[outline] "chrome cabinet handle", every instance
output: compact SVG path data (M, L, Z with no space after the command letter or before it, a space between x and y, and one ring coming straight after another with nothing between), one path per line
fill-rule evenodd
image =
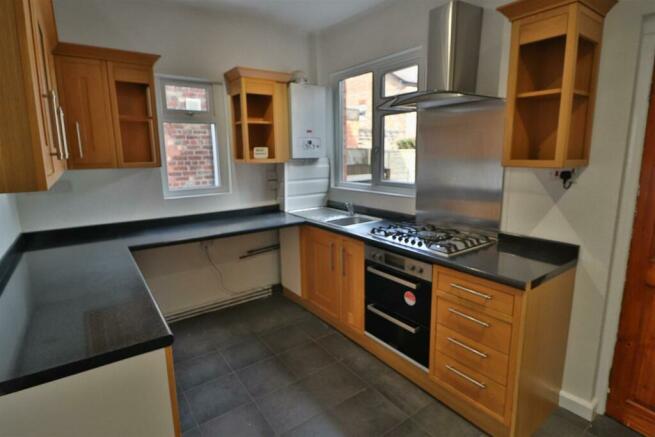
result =
M342 276L342 277L346 277L346 273L345 248L343 247L342 246L341 250Z
M417 285L413 283L379 270L373 267L368 266L366 270L371 273L381 277L397 283L409 288L415 290L417 289Z
M447 340L452 343L460 347L481 357L482 358L486 358L489 356L488 355L457 340L451 337L447 337Z
M486 322L480 320L476 318L456 310L452 308L449 308L448 311L460 317L461 317L478 324L486 328L490 327L490 324Z
M57 102L57 96L55 90L51 90L44 96L49 100L51 107L51 114L52 118L51 122L54 121L55 128L56 144L56 153L51 153L52 156L56 156L60 160L65 160L64 151L62 145L62 141L60 125L60 120Z
M457 289L482 298L486 300L490 300L494 297L493 296L474 290L460 285L455 283L450 283L450 286Z
M81 136L80 128L80 124L77 120L75 123L76 127L76 131L77 137L78 147L80 158L84 158L83 147Z
M467 375L453 367L449 365L445 365L445 368L454 373L460 377L473 384L482 389L486 389L486 385Z
M419 327L414 327L380 310L373 304L368 304L366 308L371 312L381 317L399 327L402 329L414 334L418 333Z
M68 146L66 130L65 125L65 119L63 110L60 106L58 109L58 113L59 119L61 126L61 130L64 149L64 155L65 155L64 159L69 159L70 157L70 152Z

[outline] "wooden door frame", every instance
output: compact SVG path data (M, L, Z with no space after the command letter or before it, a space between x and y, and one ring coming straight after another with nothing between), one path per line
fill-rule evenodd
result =
M643 314L640 310L640 300L645 299L644 272L652 247L645 247L642 242L643 238L651 243L655 237L652 221L655 217L655 71L652 57L655 47L651 46L649 56L642 52L642 63L649 57L650 71L650 85L642 96L649 101L646 113L646 122L643 128L642 156L638 163L639 186L642 190L636 200L635 212L628 253L628 260L623 291L625 299L630 299L630 305L625 300L620 307L620 314L609 382L610 392L607 398L607 413L640 432L649 433L655 432L655 415L652 410L630 401L635 381L630 377L637 363L634 359L637 352L636 347L630 350L630 340L637 338L644 322ZM621 333L626 336L628 341L618 342ZM642 67L640 73L643 77L644 72ZM643 86L644 78L640 78Z
M640 36L640 51L636 58L638 62L634 98L630 104L631 115L627 151L623 173L620 201L615 236L631 235L634 222L634 212L636 207L643 148L650 100L649 92L654 71L655 59L655 15L643 20L642 34ZM606 301L598 370L595 387L595 397L589 405L590 419L595 412L601 414L605 412L609 386L609 377L613 360L624 288L631 238L620 238L616 239L610 267L609 287Z

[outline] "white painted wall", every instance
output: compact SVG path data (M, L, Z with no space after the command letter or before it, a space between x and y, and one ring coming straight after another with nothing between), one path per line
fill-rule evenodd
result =
M312 73L311 41L307 34L265 19L246 16L239 13L201 10L190 5L180 6L152 0L84 0L54 0L60 39L64 41L162 54L154 70L161 73L221 80L224 72L237 65L284 71L302 70ZM69 171L50 192L17 195L19 215L25 231L66 227L227 210L276 203L276 190L267 183L267 172L275 166L236 165L233 169L232 192L224 195L200 198L163 200L159 169Z
M610 299L612 307L607 309L608 296L621 296L625 271L626 254L630 233L626 233L624 225L617 233L617 215L624 177L634 181L638 174L632 165L630 173L624 172L634 89L642 16L655 12L655 2L648 0L623 0L611 11L606 20L599 80L599 88L594 124L590 166L581 171L573 188L568 191L563 190L560 183L545 170L511 169L506 170L502 230L580 244L581 248L561 405L589 418L600 398L602 412L608 370L598 374L599 358L605 311L617 315L620 298ZM426 46L428 10L444 2L440 0L410 0L389 3L350 22L337 25L321 33L316 43L317 73L320 83L328 83L330 73L417 45ZM510 27L506 20L492 11L505 0L489 0L481 3L486 9L483 32L482 64L478 85L500 95L505 95L506 85ZM329 199L342 200L345 196L369 206L383 205L384 208L412 213L415 207L410 199L330 190ZM613 338L610 334L604 349L613 350ZM609 272L614 257L618 264L612 277ZM635 197L633 190L623 193L629 200ZM608 367L607 360L611 353L606 353L603 366ZM628 208L634 208L634 202L628 202Z
M13 195L0 194L0 258L15 240L22 230L19 222L15 196Z
M153 436L174 437L173 420L166 361L163 348L155 351L120 361L31 388L0 397L0 426L3 436L32 437L42 436L59 437L82 436L107 437L121 436L130 437Z
M271 286L280 283L279 254L277 250L244 259L238 258L250 250L267 247L278 243L278 231L267 231L200 242L134 251L133 255L162 313L167 317L173 317L210 306L235 302L249 296L260 294L263 288L269 291Z

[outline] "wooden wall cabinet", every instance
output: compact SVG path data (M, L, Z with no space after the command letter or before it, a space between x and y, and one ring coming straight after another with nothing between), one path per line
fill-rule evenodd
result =
M615 0L519 0L497 9L511 20L512 26L503 162L503 166L549 168L568 168L588 165L604 15L614 6Z
M317 313L334 324L354 333L363 334L364 328L364 244L359 241L313 227L306 226L301 228L301 269L303 297L307 300L308 305Z
M62 104L67 114L66 125L67 136L71 151L69 169L109 168L158 167L160 163L154 84L153 65L160 56L147 54L64 43L60 43L55 50Z
M233 157L237 162L256 163L278 163L287 161L289 157L289 136L288 97L287 84L291 79L291 75L287 73L274 72L241 67L236 67L225 74L232 115L232 139ZM265 147L268 152L268 158L255 158L255 147Z
M7 0L0 3L0 22L3 33L0 43L0 51L2 55L0 91L2 98L0 105L0 193L48 190L65 171L67 153L62 124L64 113L59 105L54 60L52 51L57 44L57 32L51 0Z

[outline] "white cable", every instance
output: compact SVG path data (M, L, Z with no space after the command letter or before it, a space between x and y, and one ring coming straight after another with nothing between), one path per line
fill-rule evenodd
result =
M222 272L218 265L214 261L209 251L209 244L202 242L201 246L208 260L212 265L216 275L219 283L219 287L224 290L231 294L238 294L242 292L233 290L225 285L224 277Z

